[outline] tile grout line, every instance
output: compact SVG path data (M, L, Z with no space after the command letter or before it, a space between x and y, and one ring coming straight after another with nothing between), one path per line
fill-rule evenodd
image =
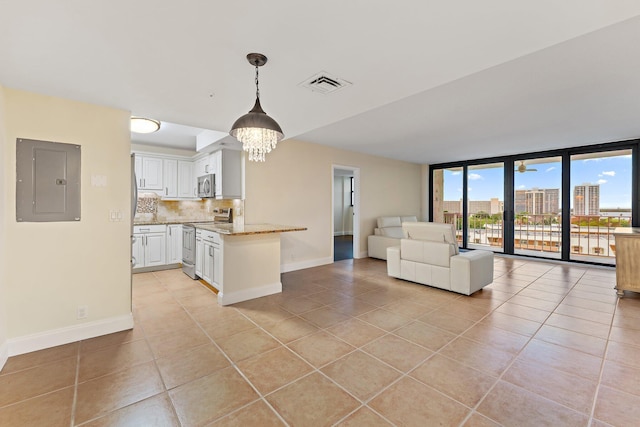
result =
M575 287L579 281L584 275L588 269L586 269L575 282L571 287L571 288L556 305L553 311L551 311L544 321L540 323L540 326L535 333L530 336L526 343L518 352L507 366L498 377L496 381L476 404L465 420L460 424L461 426L470 418L472 414L477 413L493 421L497 422L497 421L481 413L477 412L477 409L502 379L507 372L513 365L524 350L531 342L535 336L546 323L556 310ZM578 413L582 413L561 403L531 391L507 381L507 383L533 394L543 399L554 403ZM546 273L543 274L524 288L522 290L526 289Z
M79 378L81 345L81 340L78 344L76 359L76 369L74 385L74 391L71 412L70 427L75 427L75 420L77 404L78 388Z
M620 297L616 297L618 298L615 305L614 310L609 327L609 331L606 342L601 364L595 392L593 398L592 406L590 411L589 426L591 426L596 419L595 416L595 412L598 401L598 398L602 384L602 377L603 379L605 365L611 339L611 335L613 330L613 326L615 319L615 315L617 311L620 301Z

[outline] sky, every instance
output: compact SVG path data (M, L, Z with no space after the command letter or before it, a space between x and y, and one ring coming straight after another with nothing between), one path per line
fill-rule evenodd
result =
M631 155L617 152L615 156L604 157L607 153L590 154L589 158L573 157L571 163L571 195L575 185L590 184L600 184L600 209L613 208L631 208L631 170L632 166ZM515 189L550 188L561 188L561 165L560 158L526 160L525 165L529 168L537 170L521 173L514 171L514 183ZM504 201L504 190L503 167L501 163L498 167L469 167L468 173L469 200L489 200L494 196ZM458 170L445 170L444 179L444 200L459 200L462 196L462 168ZM517 160L516 167L521 163Z

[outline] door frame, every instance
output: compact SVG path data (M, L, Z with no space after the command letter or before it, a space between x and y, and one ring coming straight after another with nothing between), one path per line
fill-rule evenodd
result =
M335 177L336 170L346 170L352 172L353 178L354 203L353 210L353 258L356 259L361 258L360 253L360 172L360 168L351 166L332 164L331 183L331 238L331 258L333 261L334 255L334 213L335 195L334 193Z

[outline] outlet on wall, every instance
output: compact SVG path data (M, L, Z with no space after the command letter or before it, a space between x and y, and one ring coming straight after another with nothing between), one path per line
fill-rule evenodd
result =
M77 319L83 319L87 317L88 315L88 307L84 305L82 306L78 306L77 309Z

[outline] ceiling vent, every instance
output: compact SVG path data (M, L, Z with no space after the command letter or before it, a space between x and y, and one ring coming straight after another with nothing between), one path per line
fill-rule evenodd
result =
M351 83L349 82L331 75L326 72L322 71L320 72L301 83L300 86L308 88L315 92L326 94L334 92L351 85Z

